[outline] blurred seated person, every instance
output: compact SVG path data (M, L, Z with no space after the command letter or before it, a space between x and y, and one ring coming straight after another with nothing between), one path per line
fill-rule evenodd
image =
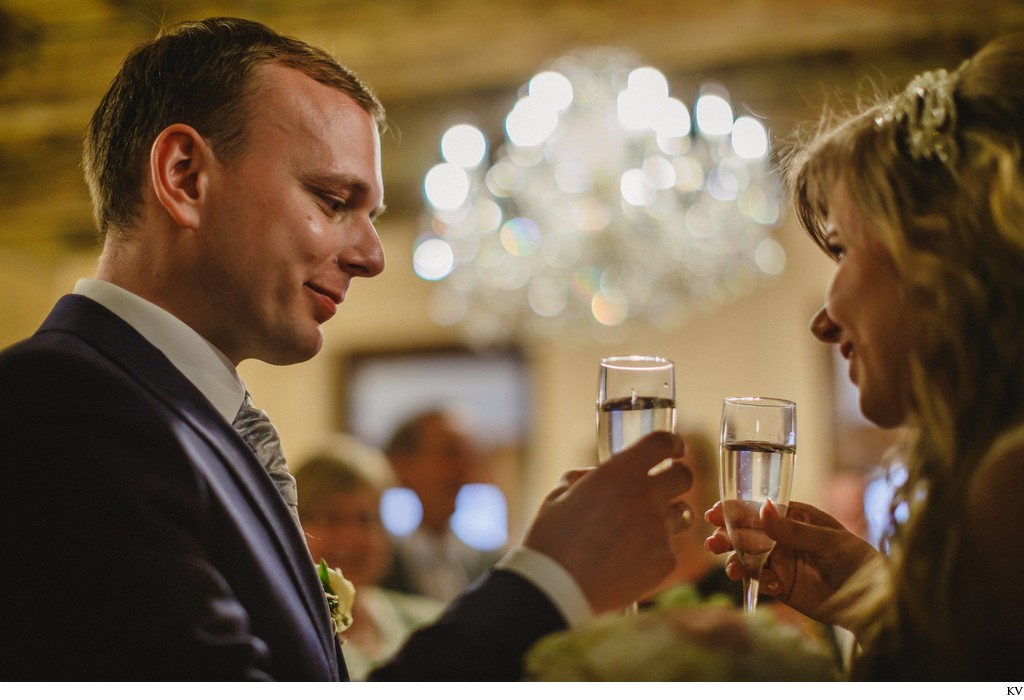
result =
M352 626L346 631L345 660L353 680L363 680L374 665L392 655L412 631L436 618L443 608L442 604L431 598L382 589L379 584L389 565L392 549L390 538L382 524L379 511L380 497L390 475L384 456L348 437L340 436L331 447L306 461L295 474L299 495L299 514L313 561L325 560L330 567L338 567L356 588Z
M396 539L393 566L384 583L393 589L430 596L447 603L500 558L500 552L482 552L462 542L450 528L450 519L455 511L457 494L483 466L483 452L472 431L467 417L454 409L438 408L418 413L398 426L387 445L386 454L401 485L416 493L422 507L422 519L417 529L410 534Z

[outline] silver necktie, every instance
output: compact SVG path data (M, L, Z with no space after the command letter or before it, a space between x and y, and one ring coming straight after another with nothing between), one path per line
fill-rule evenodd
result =
M232 424L244 441L248 444L271 477L297 524L299 520L297 508L297 491L295 478L290 472L285 461L278 432L264 412L253 405L250 395L246 392L242 405Z

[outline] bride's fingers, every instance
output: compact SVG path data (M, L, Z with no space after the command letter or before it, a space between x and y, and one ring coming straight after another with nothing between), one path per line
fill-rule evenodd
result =
M830 548L835 546L836 539L836 528L803 522L801 512L790 513L788 517L781 514L772 502L768 502L760 509L765 533L781 545L800 551L816 553L826 551Z
M783 590L782 580L770 569L766 567L761 571L759 578L761 592L774 597L778 597ZM750 573L741 563L738 556L734 553L726 560L725 567L725 571L727 575L731 580L738 581L742 580L745 574Z
M742 580L746 571L745 567L740 562L736 554L732 554L727 559L725 565L725 572L731 580L737 581Z
M732 551L732 545L724 528L719 526L705 541L705 549L710 552L716 554L723 554Z
M711 508L704 513L704 518L706 522L720 528L725 526L725 525L721 502L719 501L714 504Z

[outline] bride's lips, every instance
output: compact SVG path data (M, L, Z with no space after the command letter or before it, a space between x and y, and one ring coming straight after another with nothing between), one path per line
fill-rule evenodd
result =
M319 323L324 323L335 315L338 305L341 304L344 298L344 291L340 291L321 286L317 284L306 282L305 287L314 293L314 299L317 305L317 309L316 318Z

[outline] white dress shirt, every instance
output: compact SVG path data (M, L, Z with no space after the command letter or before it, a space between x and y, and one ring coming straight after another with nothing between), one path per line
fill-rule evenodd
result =
M121 318L164 354L179 371L187 377L214 406L229 424L233 422L242 404L246 389L234 366L219 350L189 326L167 311L147 300L106 281L95 279L82 279L74 286L74 293L90 298Z
M129 324L157 349L164 353L175 367L192 382L230 424L238 413L246 392L244 383L227 357L192 328L164 309L111 283L97 279L82 279L75 284L74 293L87 297L100 304ZM572 626L593 616L591 609L580 587L563 567L545 554L523 547L513 548L496 566L516 572L537 586L556 606Z

